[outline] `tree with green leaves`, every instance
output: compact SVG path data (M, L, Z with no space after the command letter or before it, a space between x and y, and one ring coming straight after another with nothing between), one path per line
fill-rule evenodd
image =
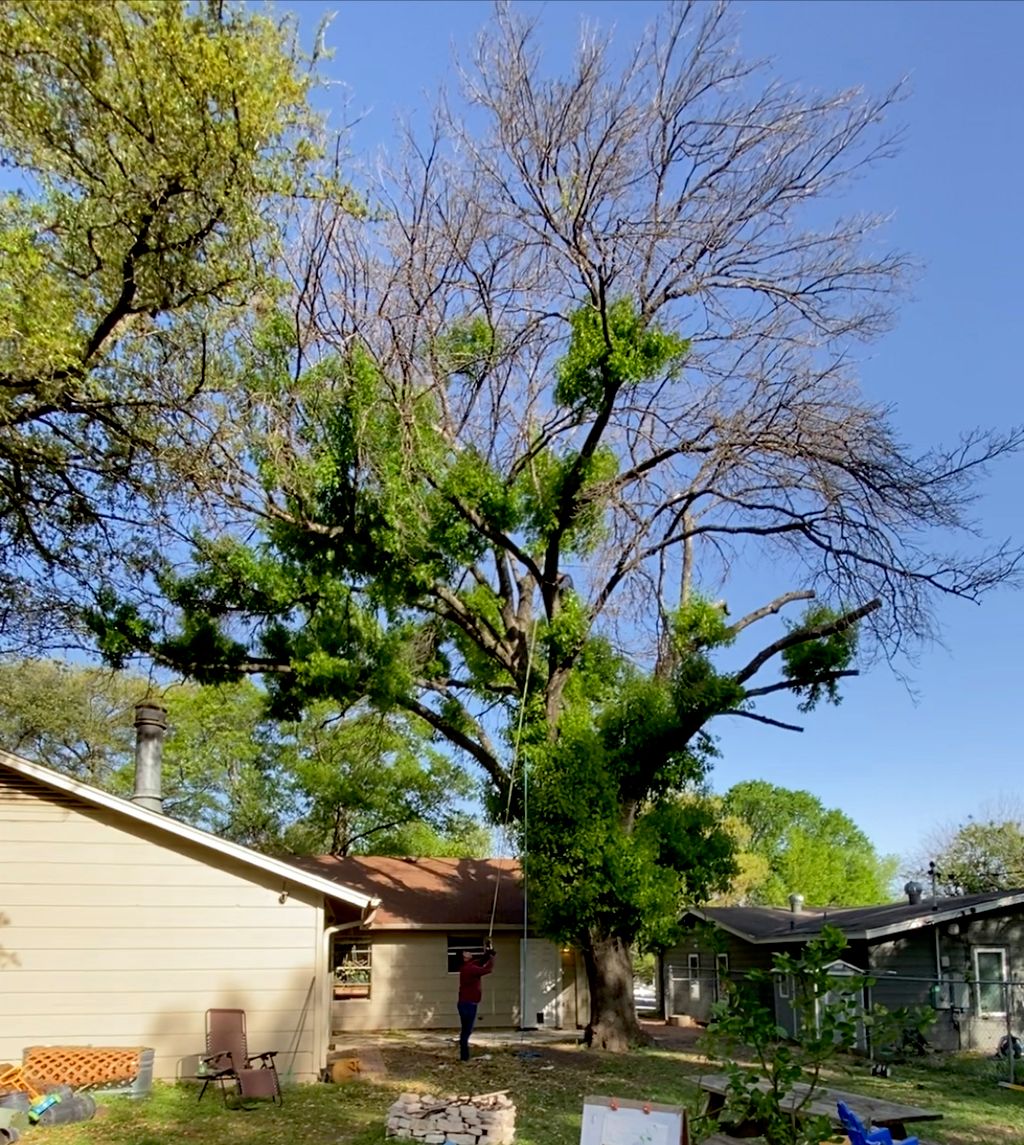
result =
M130 766L134 749L132 725L133 705L145 695L145 680L108 669L48 660L20 659L0 662L0 747L95 786L109 790L118 790L123 772Z
M168 728L163 754L162 787L165 813L224 837L259 849L300 853L355 853L478 856L490 853L490 835L467 810L475 785L464 766L432 748L421 724L407 717L374 715L351 721L329 703L316 704L300 724L280 724L268 718L265 692L250 680L216 685L172 684L158 689L159 702L168 710ZM0 662L0 747L126 798L134 789L134 705L154 694L151 680L107 669L47 660Z
M931 604L941 595L975 599L1013 575L1017 553L977 547L969 513L980 466L1021 446L1021 433L973 433L953 447L914 454L897 439L887 412L857 392L856 349L887 327L907 260L879 246L873 220L823 216L824 200L892 147L880 124L895 95L801 94L769 81L737 53L723 6L669 5L619 68L604 37L585 33L569 71L553 79L541 65L531 24L502 6L466 76L467 119L438 110L429 139L410 138L395 164L365 195L375 206L366 219L321 202L293 254L297 295L237 346L236 440L221 492L233 512L249 512L257 534L196 533L190 570L169 563L155 570L161 602L105 594L88 618L102 653L114 661L139 653L207 680L260 672L269 682L277 715L293 719L319 700L414 716L481 769L496 813L514 820L531 865L559 870L533 901L551 930L574 938L588 962L592 1043L622 1049L637 1035L627 955L647 925L714 881L715 834L673 797L697 790L713 756L712 721L739 718L793 728L762 709L773 694L795 695L808 713L877 649L892 654L928 630ZM770 573L763 597L722 598L736 560L758 560ZM938 532L968 543L961 553L928 550ZM708 840L688 856L688 830Z
M289 851L300 854L328 853L341 856L352 854L482 857L492 850L490 834L471 814L470 801L478 787L463 765L433 746L422 722L403 713L344 715L329 701L310 704L300 722L283 725L283 765L289 778L289 813L282 840Z
M0 9L0 158L7 188L0 196L0 634L11 646L73 621L73 604L99 575L136 574L163 529L172 536L184 511L181 491L206 488L204 470L216 462L217 421L229 412L199 398L216 391L225 344L254 302L274 297L281 203L315 191L318 124L308 107L309 73L296 51L288 25L242 5L161 0L7 0Z
M800 893L809 904L824 906L870 905L889 901L899 859L893 856L880 856L867 836L840 809L826 809L820 800L809 792L785 789L760 779L736 783L722 798L722 809L728 820L739 824L738 859L747 874L741 894L729 900L761 905L786 905L790 894Z
M970 816L959 825L941 827L932 833L911 872L929 883L934 874L936 889L942 894L955 896L1014 889L1024 886L1024 812L1018 800L1007 800L982 812L978 817Z

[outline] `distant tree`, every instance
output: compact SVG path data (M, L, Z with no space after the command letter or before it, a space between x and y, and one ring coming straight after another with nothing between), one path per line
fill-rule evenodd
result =
M940 827L928 839L921 855L911 867L911 874L927 882L931 879L933 863L937 890L944 895L963 895L1024 887L1024 810L1018 801L1011 799L984 810L978 818L970 817L960 825Z
M257 848L313 852L480 856L492 853L490 832L477 824L466 802L476 789L464 767L430 746L425 727L411 718L371 716L345 719L331 704L315 705L304 722L282 725L268 718L266 692L250 681L218 685L174 684L155 690L156 697L169 713L163 756L164 812L221 836ZM155 694L150 680L121 672L49 660L0 661L0 746L115 794L130 796L134 785L134 704Z
M6 190L0 193L0 638L26 638L69 619L62 574L84 583L144 556L157 524L175 525L159 512L213 463L203 447L215 439L217 418L199 414L196 398L216 386L218 349L225 324L238 326L252 302L272 293L279 202L311 189L317 125L308 105L309 72L294 50L288 25L244 5L163 0L6 0L0 8L0 158ZM167 477L163 466L173 457L180 461L178 483Z
M760 779L734 785L721 800L728 821L738 822L738 858L745 873L742 894L733 893L732 900L764 905L785 905L791 893L801 893L809 905L834 906L870 905L891 900L891 885L899 863L895 857L879 855L867 836L839 809L828 809L810 792L780 788Z
M133 704L145 695L146 681L110 669L74 665L54 660L22 659L0 662L0 747L96 786L111 790L120 787L122 774L132 763L134 747Z
M421 721L405 714L383 715L371 713L345 716L333 703L323 701L309 706L301 721L283 726L284 743L283 760L292 798L282 837L286 847L296 853L449 855L482 856L490 853L490 832L479 829L465 804L478 788L463 765L431 746L429 728Z

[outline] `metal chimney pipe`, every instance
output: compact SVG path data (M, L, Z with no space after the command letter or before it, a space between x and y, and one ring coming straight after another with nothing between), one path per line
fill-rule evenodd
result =
M794 914L798 914L802 913L804 902L804 896L794 893L789 896L789 901L791 912Z
M166 709L156 703L144 702L136 705L134 725L136 730L135 781L132 801L149 810L162 813L163 807L161 791L162 773L162 753L164 737L167 726Z

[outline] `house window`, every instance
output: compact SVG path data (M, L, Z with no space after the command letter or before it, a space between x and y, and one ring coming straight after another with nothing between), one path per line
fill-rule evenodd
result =
M688 955L688 973L691 980L695 980L699 977L700 961L699 953L692 953Z
M785 1000L789 1000L793 995L794 983L791 975L780 973L774 970L775 980L779 998ZM781 953L778 951L772 951L773 957Z
M977 1007L979 1015L988 1016L1005 1016L1006 1011L1004 983L1007 979L1006 966L1006 952L1004 948L988 948L976 947L974 951L974 966L977 994Z
M449 973L458 973L463 963L463 952L469 952L472 957L482 956L484 952L484 935L448 935L447 965Z
M729 956L725 953L720 953L716 955L715 965L716 975L716 996L720 1000L724 997L725 987L729 972Z
M334 999L339 1000L366 999L370 997L371 987L372 955L371 944L367 941L342 941L336 938L334 942L333 971Z

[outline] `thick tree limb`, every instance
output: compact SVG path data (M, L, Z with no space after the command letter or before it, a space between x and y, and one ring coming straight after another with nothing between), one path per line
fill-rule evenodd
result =
M752 676L767 662L782 651L813 639L822 638L843 631L880 608L883 603L877 598L827 623L802 629L797 629L769 645L749 661L747 665L734 675L734 680L738 683L743 683Z
M798 600L811 600L815 598L814 590L801 590L784 594L767 604L743 617L730 626L729 631L730 635L735 636L752 624L772 614L778 613L785 606Z
M499 790L504 789L508 783L508 776L491 747L489 738L482 728L476 727L477 739L470 735L412 696L402 696L396 702L404 709L418 716L456 746L465 751L475 759Z
M745 696L749 698L767 695L786 690L795 691L806 684L790 680L783 680L769 685L745 690ZM823 674L812 683L825 684L844 678L860 676L859 670L853 669L849 669Z

